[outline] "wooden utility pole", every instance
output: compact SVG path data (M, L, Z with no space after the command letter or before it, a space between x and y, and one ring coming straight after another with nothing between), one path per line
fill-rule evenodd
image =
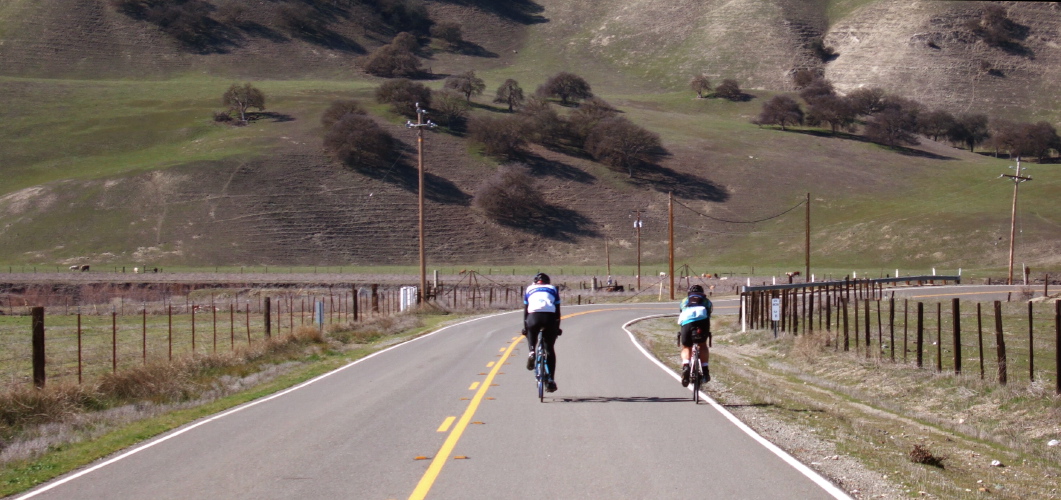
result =
M1007 284L1012 285L1013 281L1014 248L1015 232L1015 223L1018 194L1018 189L1020 182L1029 181L1033 179L1022 175L1022 169L1019 155L1016 160L1016 175L1011 175L1003 174L1002 177L1013 179L1014 187L1011 215L1011 223L1008 270L1008 279Z
M811 202L810 193L807 193L806 200L806 215L805 219L806 223L805 230L805 274L804 278L805 282L809 283L811 279L810 268L810 213Z
M641 215L641 209L633 211L637 214L634 224L636 229L637 241L637 262L636 281L637 291L640 291L641 287L641 229L642 223L640 215Z
M675 244L674 239L674 221L673 198L673 194L671 191L668 195L668 230L669 252L669 277L670 299L675 300L674 259L674 248Z
M425 174L423 156L423 144L424 140L423 131L424 127L431 128L438 126L429 120L425 122L423 117L427 112L416 102L417 123L413 124L411 121L407 121L407 128L417 128L418 162L418 202L419 220L418 224L419 238L419 253L420 283L417 296L417 302L421 304L426 300L426 282L425 237Z

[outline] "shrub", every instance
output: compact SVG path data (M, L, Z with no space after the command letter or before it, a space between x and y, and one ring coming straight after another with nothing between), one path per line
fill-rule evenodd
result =
M343 100L341 101L334 101L322 115L321 124L326 128L330 128L337 122L347 114L362 115L368 114L358 101L354 100Z
M333 124L324 137L324 147L346 165L357 168L368 168L383 167L389 165L398 155L397 142L391 135L380 127L376 122L366 115L348 113Z
M662 152L661 138L656 134L640 127L620 115L603 120L595 126L586 139L585 144L585 150L597 160L612 167L626 169L630 177L633 177L635 169L645 164L654 162Z
M560 145L568 135L568 125L545 99L533 97L521 108L519 114L525 127L524 132L531 142L546 145Z
M737 101L745 99L746 97L742 90L741 90L737 81L732 79L725 79L715 90L715 95L718 97L733 101Z
M759 116L751 122L758 125L779 125L782 130L786 130L787 125L803 124L804 118L804 114L798 102L790 96L784 95L778 95L765 102Z
M471 141L482 146L484 154L496 157L515 157L521 154L526 141L524 135L523 126L519 118L511 116L498 117L484 116L478 116L472 118L469 124L469 137Z
M398 45L390 44L379 47L363 60L363 68L365 72L373 75L387 78L404 77L415 77L422 72L419 58L411 51Z
M424 85L407 79L394 79L383 83L377 89L375 94L377 102L391 105L393 111L404 116L412 118L416 117L416 106L418 102L421 108L426 109L431 106L431 90Z
M488 217L500 222L512 223L528 217L533 217L537 212L542 202L542 196L538 190L534 180L525 167L517 165L507 165L501 167L494 175L484 180L479 186L473 199L473 206Z
M618 115L619 111L603 99L596 97L592 97L581 103L577 109L569 115L568 123L570 132L573 139L580 144L584 144L586 138L594 127L603 120Z
M408 32L399 32L392 40L390 45L392 45L398 48L414 54L420 49L420 43L416 35Z
M454 22L441 22L431 27L430 32L431 36L444 42L451 47L459 47L463 42L463 38L461 24Z
M435 112L435 116L441 124L451 128L461 125L465 119L470 108L470 106L464 97L451 91L441 91L433 93L433 100L432 108Z

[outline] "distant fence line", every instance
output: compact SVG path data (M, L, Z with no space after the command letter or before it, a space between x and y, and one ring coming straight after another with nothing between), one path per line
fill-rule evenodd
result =
M844 282L840 283L744 287L741 296L741 321L746 327L798 334L827 334L835 350L864 352L867 358L887 359L897 363L896 350L901 341L901 361L908 364L910 355L916 367L934 366L936 372L941 373L946 369L956 374L963 374L965 355L975 353L981 379L985 378L985 359L994 357L994 377L1003 386L1009 382L1011 372L1025 368L1029 382L1037 380L1036 356L1048 357L1051 337L1053 346L1055 393L1061 394L1061 301L1046 302L1037 307L1033 302L1007 303L1005 315L1002 301L991 302L987 313L980 303L975 303L975 313L962 309L962 303L957 297L951 300L946 315L943 302L935 302L935 313L925 310L926 303L903 300L900 309L893 294L885 299L882 284L868 280L864 283ZM1004 329L1004 318L1017 326ZM990 336L986 348L984 340L985 328ZM935 361L926 361L925 356L933 354ZM901 340L895 337L901 328Z
M72 290L29 290L29 296L18 297L16 301L27 305L12 306L8 295L6 307L0 308L0 387L34 383L39 387L49 382L72 381L79 383L140 364L171 361L179 357L233 350L276 336L287 335L306 325L324 328L337 323L351 325L371 318L397 314L402 311L401 286L375 284L254 290L247 286L166 286L159 289L112 287L78 291L73 297L62 294ZM451 311L522 308L523 287L491 284L459 284L434 287L429 291L429 301L437 307ZM591 283L577 283L574 287L561 286L562 301L576 305L593 298Z

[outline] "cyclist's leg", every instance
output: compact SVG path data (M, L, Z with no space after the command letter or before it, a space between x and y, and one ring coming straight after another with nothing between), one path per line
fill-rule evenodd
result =
M690 360L692 353L692 348L694 341L695 327L693 323L681 325L680 336L682 367L682 377L681 382L683 387L688 385L690 373Z

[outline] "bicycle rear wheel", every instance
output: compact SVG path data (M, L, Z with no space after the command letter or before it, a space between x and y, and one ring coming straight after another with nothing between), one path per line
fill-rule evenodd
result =
M544 402L544 391L547 380L547 373L546 356L544 352L544 343L542 338L545 332L540 332L535 352L535 374L537 381L537 386L539 401Z
M690 359L690 380L693 392L692 397L694 404L698 404L699 401L700 385L702 378L702 371L699 356L699 347L694 345Z

